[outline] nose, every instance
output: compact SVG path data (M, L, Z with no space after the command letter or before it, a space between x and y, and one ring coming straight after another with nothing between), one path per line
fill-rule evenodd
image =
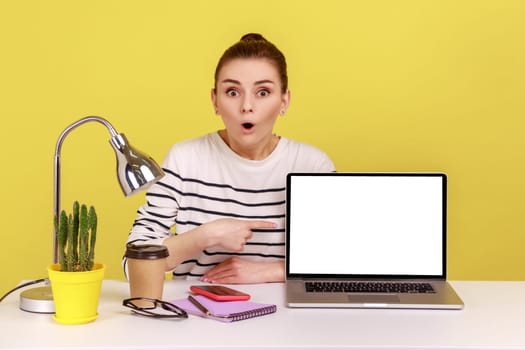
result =
M242 100L241 111L243 113L249 113L253 112L253 105L251 99L247 96Z

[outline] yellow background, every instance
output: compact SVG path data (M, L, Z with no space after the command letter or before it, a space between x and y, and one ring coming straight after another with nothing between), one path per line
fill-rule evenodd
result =
M172 143L219 129L221 125L208 99L215 65L223 50L247 32L260 32L282 49L288 58L292 103L288 113L277 122L276 133L319 146L332 157L339 171L445 171L449 176L449 273L450 279L524 280L525 182L525 0L432 1L410 0L334 1L270 0L259 2L241 0L223 1L157 1L95 0L27 1L3 0L0 4L0 32L1 202L0 294L15 285L19 280L44 277L52 256L52 182L54 148L59 133L72 122L87 115L104 116L135 145L161 162ZM97 260L107 265L107 278L123 278L120 265L124 242L144 194L124 199L115 178L115 164L107 130L97 123L89 123L73 131L63 143L63 207L69 208L74 199L96 206L99 213Z

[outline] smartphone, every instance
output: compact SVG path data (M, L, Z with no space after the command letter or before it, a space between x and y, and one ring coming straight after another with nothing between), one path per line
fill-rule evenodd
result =
M194 293L202 295L214 300L221 301L233 301L248 300L250 299L250 295L246 293L227 287L219 285L192 285L189 290Z

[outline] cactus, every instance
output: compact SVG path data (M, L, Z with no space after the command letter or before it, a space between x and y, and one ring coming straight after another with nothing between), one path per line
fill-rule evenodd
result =
M55 227L57 234L59 263L62 271L87 271L91 270L94 264L94 252L96 240L97 220L97 215L93 205L89 209L89 213L86 204L79 205L76 200L73 205L73 213L68 216L66 212L62 211L59 218L55 218Z
M91 270L94 264L94 248L96 243L97 223L97 216L95 210L93 206L91 206L88 215L88 222L89 230L91 231L90 242L90 246L88 258L88 269Z
M58 236L58 244L59 248L58 252L60 256L58 257L60 262L65 262L65 252L64 247L66 246L67 238L68 219L66 213L62 212L59 219L57 217L55 220L55 230Z
M73 224L72 228L73 232L77 232L79 228L79 204L76 200L73 204ZM78 237L76 234L73 235L72 248L73 255L72 260L75 261L78 259Z

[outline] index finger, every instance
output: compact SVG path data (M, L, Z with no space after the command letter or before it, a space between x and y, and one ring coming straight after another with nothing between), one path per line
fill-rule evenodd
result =
M277 228L277 224L273 222L269 221L255 220L251 221L247 221L250 229L265 228L269 228L267 229L273 228Z

